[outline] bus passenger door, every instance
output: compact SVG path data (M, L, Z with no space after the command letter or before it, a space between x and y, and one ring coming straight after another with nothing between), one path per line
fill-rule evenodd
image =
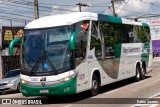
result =
M88 75L87 64L85 59L86 55L87 39L87 33L85 32L83 32L77 35L76 36L76 42L75 57L75 62L76 72L78 72L77 85L77 92L80 92L86 90L88 86Z

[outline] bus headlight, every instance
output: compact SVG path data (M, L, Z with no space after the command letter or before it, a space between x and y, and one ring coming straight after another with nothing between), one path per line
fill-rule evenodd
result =
M27 84L28 82L28 81L21 79L21 83L23 84Z
M71 75L60 80L61 82L65 82L68 81L76 76L74 73L73 75Z
M70 77L67 77L63 79L63 81L67 81L71 79Z
M62 79L59 81L64 82L68 81L72 78L69 77L67 77Z

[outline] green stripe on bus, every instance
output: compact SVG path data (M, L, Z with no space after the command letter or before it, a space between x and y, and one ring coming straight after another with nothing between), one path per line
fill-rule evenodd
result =
M142 23L142 26L150 26L146 23Z
M107 21L105 22L115 23L122 24L122 19L119 17L110 16L108 15L98 14L98 20Z
M70 49L73 50L75 49L75 39L77 34L83 31L81 30L77 30L71 34L70 39Z
M14 39L10 42L9 47L9 52L12 57L13 54L13 45L17 42L22 40L22 37L19 37Z
M76 83L77 77L76 77L74 78L73 78L66 82L63 82L59 84L51 86L30 86L26 84L21 83L21 91L24 96L55 96L53 95L58 96L62 95L75 94L76 92ZM40 90L46 90L47 88L48 92L44 93L41 93Z
M148 42L144 43L144 49L142 49L146 51L142 51L141 58L141 62L146 62L146 66L148 66L149 59L150 51L150 43L149 42L147 43Z

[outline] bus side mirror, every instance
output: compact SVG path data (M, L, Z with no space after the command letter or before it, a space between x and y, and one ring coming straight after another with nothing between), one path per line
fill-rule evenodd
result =
M75 47L76 39L75 39L77 34L82 33L80 32L84 32L81 30L77 30L71 34L70 39L70 50L75 50Z
M14 39L10 42L9 47L9 52L12 57L13 55L13 45L17 42L22 40L22 37L19 37Z

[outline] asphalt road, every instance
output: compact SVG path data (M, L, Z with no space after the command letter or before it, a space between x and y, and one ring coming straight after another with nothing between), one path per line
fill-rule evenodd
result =
M160 60L158 60L154 62L153 67L154 67L153 71L149 73L146 75L146 79L139 82L134 82L134 80L133 79L129 79L118 82L108 85L101 87L99 95L98 95L94 97L90 97L88 94L88 92L85 92L74 95L69 96L57 97L50 99L45 98L47 97L27 97L29 100L35 101L37 100L41 102L43 104L35 105L34 106L43 107L88 107L133 107L149 107L147 106L156 107L154 106L158 107L157 105L145 104L142 105L138 104L135 103L135 104L130 101L133 98L137 99L138 98L148 98L159 97L160 95ZM26 97L22 96L21 93L10 93L8 94L0 95L0 98L6 99L7 98L26 98ZM23 107L21 106L34 107L32 106L34 105L24 105L18 104L14 105L4 104L2 105L1 103L0 107L11 107L9 106L16 107ZM122 102L126 104L120 104L118 103L123 103Z

